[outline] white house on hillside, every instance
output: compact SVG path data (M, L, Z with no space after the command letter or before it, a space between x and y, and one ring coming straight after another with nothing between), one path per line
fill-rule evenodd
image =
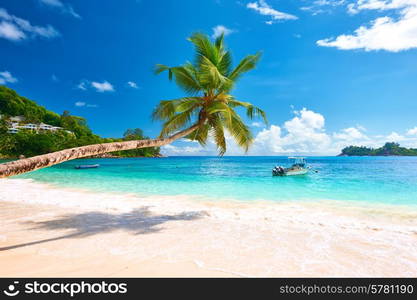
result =
M54 132L60 130L64 130L62 127L54 126L48 124L42 123L38 124L30 123L18 125L26 119L22 116L16 116L14 117L10 117L8 122L10 127L8 127L8 133L12 133L13 134L18 133L19 129L23 129L35 131L37 132L42 131L50 131ZM73 134L73 132L66 130L65 131L71 134ZM1 119L1 114L0 117Z

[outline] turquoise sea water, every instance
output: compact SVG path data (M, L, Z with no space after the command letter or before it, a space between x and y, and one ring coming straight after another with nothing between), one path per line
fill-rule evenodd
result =
M52 167L16 177L17 178L29 178L62 186L81 188L100 191L127 192L142 195L199 195L209 197L214 200L228 198L247 201L256 200L289 201L310 200L351 200L389 204L417 205L417 157L311 157L306 160L317 172L302 176L286 177L271 177L271 170L274 165L289 165L287 157L170 157L164 158L89 159L68 162ZM97 164L101 165L99 169L77 170L73 167L80 164Z

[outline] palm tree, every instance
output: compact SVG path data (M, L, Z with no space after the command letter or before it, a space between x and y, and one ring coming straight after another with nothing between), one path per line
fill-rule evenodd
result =
M267 123L265 112L249 103L236 100L230 93L238 79L245 73L255 68L261 54L247 55L236 67L232 68L231 52L226 49L224 42L224 35L219 36L213 43L208 36L200 33L194 33L189 39L195 47L196 55L193 63L188 62L183 65L175 67L170 67L163 65L156 65L156 74L167 71L170 80L175 79L177 85L185 91L188 96L178 99L161 101L153 113L153 120L163 120L163 127L158 139L138 140L91 145L74 148L37 156L7 163L0 164L0 178L24 173L57 164L66 161L110 152L149 147L159 147L184 137L197 141L202 145L206 145L208 139L211 135L221 155L225 154L227 148L225 134L226 130L246 152L253 141L253 136L249 128L235 110L238 106L244 108L249 119L260 117Z

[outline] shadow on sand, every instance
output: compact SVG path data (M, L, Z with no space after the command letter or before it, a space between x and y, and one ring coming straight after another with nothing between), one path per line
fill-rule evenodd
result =
M203 211L197 211L185 212L173 215L156 215L151 213L148 207L143 207L127 213L115 214L111 214L100 212L89 212L78 214L68 214L53 220L38 222L25 222L24 224L32 226L28 230L73 230L68 234L52 238L14 245L0 248L0 251L4 251L44 243L69 238L78 238L85 237L101 233L111 232L117 230L123 230L137 234L157 233L162 229L157 226L170 221L187 221L199 219L207 214Z

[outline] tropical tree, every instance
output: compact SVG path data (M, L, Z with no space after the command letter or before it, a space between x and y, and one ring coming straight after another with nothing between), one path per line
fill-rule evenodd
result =
M235 110L240 107L246 110L246 114L249 119L260 117L267 123L264 111L247 102L237 100L230 93L239 78L245 73L255 68L261 54L249 55L244 58L233 69L231 52L227 50L224 41L224 35L219 36L213 43L209 37L201 33L195 33L188 40L193 43L196 52L194 61L175 67L169 67L165 65L156 65L156 74L167 71L170 80L175 80L178 86L186 92L187 97L178 99L161 101L153 113L153 119L164 121L159 139L135 140L91 145L68 149L11 162L0 165L0 177L6 177L23 173L46 167L70 160L90 156L111 152L141 148L162 146L184 137L197 141L202 145L206 145L208 138L212 136L221 156L225 153L227 149L225 134L226 130L246 152L253 141L253 136L249 128Z

